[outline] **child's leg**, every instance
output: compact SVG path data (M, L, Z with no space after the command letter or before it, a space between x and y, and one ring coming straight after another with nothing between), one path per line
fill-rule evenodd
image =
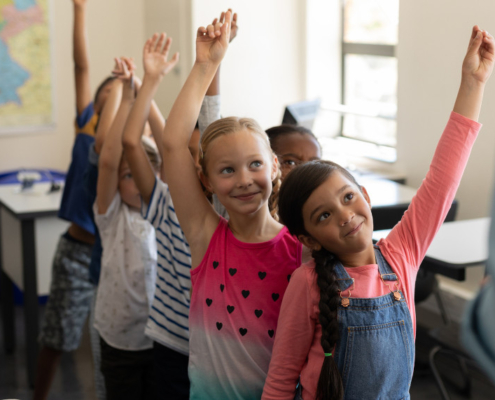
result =
M156 379L156 400L165 398L165 394L170 395L170 399L184 400L188 400L190 384L188 376L188 365L189 357L173 350L154 341L154 359Z
M88 265L90 260L91 246L71 239L65 234L60 238L54 258L52 269L52 279L49 298L45 311L41 328L39 340L42 347L38 361L36 374L34 400L46 399L62 353L75 350L79 345L84 324L90 308L94 287L89 281Z
M103 375L101 371L101 356L100 337L98 331L94 327L94 321L96 298L97 291L95 289L91 305L89 325L91 348L93 357L94 373L94 381L96 394L98 400L106 400L106 396L105 383Z
M150 372L153 365L153 350L128 351L117 349L109 345L101 337L100 341L101 347L101 369L105 381L107 400L149 400L147 393L154 390L154 378ZM166 398L174 398L166 396Z

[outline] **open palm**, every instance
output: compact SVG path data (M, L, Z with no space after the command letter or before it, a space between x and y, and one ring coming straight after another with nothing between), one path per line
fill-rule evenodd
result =
M171 37L167 38L165 33L161 33L160 35L155 34L149 39L147 41L144 47L143 54L143 61L145 73L150 76L161 77L165 76L172 70L179 60L179 53L175 53L171 60L168 60L169 51L172 41Z

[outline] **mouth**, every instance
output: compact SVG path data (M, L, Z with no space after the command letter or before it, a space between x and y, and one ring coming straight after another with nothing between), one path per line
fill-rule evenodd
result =
M345 234L345 237L351 236L357 233L361 228L364 222L362 222L359 224L350 231L349 232Z
M252 193L241 194L243 195L232 196L236 199L243 201L248 201L250 200L260 192L250 192Z

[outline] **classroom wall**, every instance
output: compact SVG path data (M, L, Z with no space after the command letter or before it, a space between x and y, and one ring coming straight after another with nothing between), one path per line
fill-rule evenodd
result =
M56 116L56 125L54 129L38 133L14 134L8 136L0 135L0 171L25 167L45 167L63 170L68 168L74 136L75 98L72 53L73 6L71 0L51 1L52 20L53 64ZM136 0L89 0L88 5L88 27L90 46L91 70L91 83L94 90L104 77L108 75L113 67L112 57L126 55L140 59L142 45L144 41L144 3Z
M495 2L484 0L434 0L401 0L400 5L399 44L398 48L399 70L398 103L398 161L394 168L403 170L406 174L408 184L415 187L419 186L427 171L437 143L454 104L460 81L462 61L467 47L472 26L476 24L492 33L495 32L495 22L492 17L495 12ZM474 147L457 195L460 204L458 219L463 219L488 216L494 178L495 128L495 79L493 75L486 88L480 119L483 127Z

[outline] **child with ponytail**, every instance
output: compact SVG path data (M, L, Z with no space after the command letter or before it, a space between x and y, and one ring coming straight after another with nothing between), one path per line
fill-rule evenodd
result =
M260 399L268 370L281 301L291 274L301 263L301 245L276 218L276 203L269 200L277 193L280 175L276 156L272 153L267 135L253 119L232 117L221 119L209 125L200 142L200 178L207 191L216 195L229 214L229 221L219 216L212 207L204 193L188 146L203 98L228 47L232 13L227 11L224 22L199 28L196 41L196 62L170 113L163 135L163 164L162 175L166 177L179 223L190 246L192 291L189 318L189 371L191 399Z
M350 173L335 163L324 161L313 161L296 168L285 179L281 187L279 210L281 220L301 242L312 249L314 261L305 264L293 274L282 305L272 358L262 400L283 399L408 399L414 364L415 317L414 298L415 279L420 265L431 242L443 222L453 200L480 126L478 119L485 84L492 71L495 57L493 36L474 26L463 65L461 85L452 113L438 145L428 173L404 216L387 237L374 246L372 240L373 224L370 199L364 187L360 187Z

